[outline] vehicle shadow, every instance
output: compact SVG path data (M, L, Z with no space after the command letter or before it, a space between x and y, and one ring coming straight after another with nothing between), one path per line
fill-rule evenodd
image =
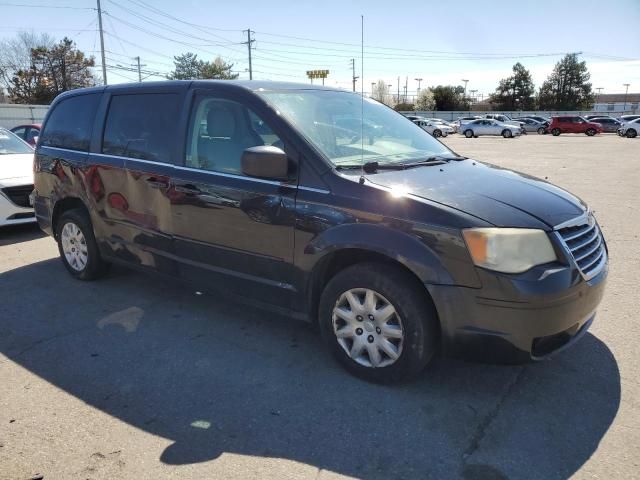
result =
M102 281L85 283L70 279L57 259L40 262L0 274L4 313L0 319L0 352L23 367L88 404L138 428L174 442L157 456L165 464L180 465L214 460L224 452L289 459L329 471L361 478L566 479L590 458L615 417L620 403L620 376L615 358L605 344L589 333L575 347L546 363L507 367L467 363L438 358L416 382L393 386L372 385L349 376L326 354L319 337L306 325L220 298L195 294L193 290L120 269Z
M45 233L38 227L37 223L29 223L27 224L22 224L0 227L0 246L21 243L44 237Z

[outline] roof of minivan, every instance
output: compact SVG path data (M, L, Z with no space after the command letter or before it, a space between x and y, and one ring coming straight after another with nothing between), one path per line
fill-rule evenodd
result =
M251 91L268 90L314 90L347 91L326 86L301 83L273 81L249 80L167 80L150 82L122 83L105 86L99 86L68 91L63 93L64 96L105 91L156 87L187 86L192 85L198 87L203 88L214 85L225 85L226 87L242 89Z

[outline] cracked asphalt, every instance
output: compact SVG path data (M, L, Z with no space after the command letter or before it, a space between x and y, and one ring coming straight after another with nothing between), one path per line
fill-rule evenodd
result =
M595 210L609 244L611 262L608 289L590 332L573 348L546 362L517 366L496 366L439 358L413 383L397 386L370 385L346 374L324 351L319 336L304 324L184 287L175 287L155 278L115 267L105 280L85 284L71 279L57 258L56 244L33 227L0 229L0 479L208 479L405 478L482 480L490 479L640 478L640 386L638 288L640 265L640 140L605 136L528 136L519 139L450 137L443 141L462 154L548 179L584 198Z

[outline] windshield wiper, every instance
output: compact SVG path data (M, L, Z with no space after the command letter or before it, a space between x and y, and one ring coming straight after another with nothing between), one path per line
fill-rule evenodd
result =
M370 174L375 173L379 170L403 170L421 166L429 165L430 166L444 164L451 160L462 160L468 157L456 156L452 157L448 156L432 156L423 160L411 162L381 163L374 161L365 162L364 164L354 164L340 165L336 166L336 169L341 170L350 170L361 169L366 173Z

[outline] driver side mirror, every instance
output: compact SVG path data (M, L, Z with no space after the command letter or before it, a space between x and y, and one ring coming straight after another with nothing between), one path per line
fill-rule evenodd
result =
M241 158L241 169L243 174L248 176L276 180L286 180L288 177L288 158L283 150L274 146L256 146L245 149Z

